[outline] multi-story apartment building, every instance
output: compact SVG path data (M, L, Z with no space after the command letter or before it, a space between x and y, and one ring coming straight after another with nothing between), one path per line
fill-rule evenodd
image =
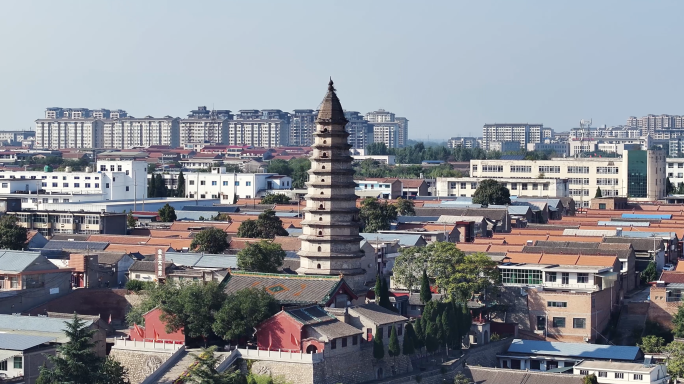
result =
M576 156L583 153L600 151L610 153L622 154L626 150L631 150L646 149L650 148L653 141L649 136L644 136L637 138L594 138L572 139L568 142L569 146L569 156Z
M103 142L104 148L115 149L129 149L137 147L146 147L158 145L176 148L180 146L180 119L167 116L160 118L156 118L149 116L142 118L126 117L115 119L107 119L103 120Z
M515 321L525 330L562 342L593 342L597 340L609 322L612 310L619 307L620 288L618 278L622 265L616 256L587 256L583 255L514 253L509 252L503 263L498 266L504 291L504 300L518 308Z
M550 160L471 160L471 177L488 178L494 179L516 177L534 179L568 179L569 187L569 196L580 202L579 206L588 207L590 198L595 196L597 188L601 188L602 196L623 196L635 199L650 200L657 200L666 197L666 161L665 152L661 150L631 150L623 152L622 157L612 158L554 158Z
M290 124L289 146L311 146L313 142L313 133L315 129L315 122L317 115L316 111L309 109L295 109L290 115L290 119L289 126Z
M489 151L498 151L503 153L510 152L516 152L521 150L521 144L517 141L493 141L489 143Z
M365 119L372 124L374 133L374 142L384 142L388 148L404 147L408 139L408 119L401 117L396 117L394 113L389 112L382 109L376 110L378 111L369 112L365 115Z
M657 116L650 113L649 115L638 118L634 116L630 116L627 120L627 126L631 128L637 128L641 129L641 134L645 135L661 129L684 129L684 116L678 115L672 115L662 114Z
M9 144L10 145L20 145L22 141L35 137L35 132L30 130L28 131L0 131L0 142Z
M196 110L191 111L187 118L180 120L179 135L180 133L179 144L182 147L198 143L209 143L214 144L227 143L228 137L228 121L232 120L233 116L229 110L210 110L205 106L201 106Z
M508 188L512 196L549 197L568 197L570 188L569 179L553 178L535 179L506 177L495 179ZM445 177L436 179L436 195L442 197L472 197L478 186L485 178L469 177Z
M473 137L451 137L447 142L448 148L475 148L479 147L479 138Z
M353 111L344 111L345 118L349 121L347 122L346 129L349 134L348 141L353 149L364 149L366 146L374 141L374 136L373 127L359 112Z
M525 149L528 143L539 143L544 141L544 139L553 139L553 129L543 127L543 124L514 124L504 123L502 124L484 124L482 142L484 149L489 150L492 142L499 141L516 141L520 143L521 148Z
M126 219L127 215L123 213L95 212L80 212L45 210L31 211L9 212L7 213L18 217L18 225L26 228L30 230L36 230L44 236L52 236L56 234L110 234L125 235L127 231Z
M227 122L228 131L227 144L232 145L248 145L265 148L271 148L289 145L290 132L290 118L289 114L280 110L240 110L233 120Z
M528 143L527 148L528 152L529 151L552 152L557 154L557 156L564 157L569 155L570 151L570 147L568 142L550 142L548 143Z

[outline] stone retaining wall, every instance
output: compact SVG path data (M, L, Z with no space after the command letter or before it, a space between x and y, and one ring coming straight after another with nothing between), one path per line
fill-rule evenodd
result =
M167 361L172 355L172 353L139 351L112 349L109 356L119 362L128 370L129 378L131 384L140 384L150 375L159 369L165 361Z

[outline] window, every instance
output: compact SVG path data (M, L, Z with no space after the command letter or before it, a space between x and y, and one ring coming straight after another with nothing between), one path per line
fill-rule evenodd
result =
M607 377L607 372L603 371L599 371L598 377Z
M546 317L544 316L537 316L537 330L545 330L546 324Z
M222 184L224 186L228 186L228 181L223 181Z
M532 186L532 190L538 190L538 185L537 183L533 183Z
M43 187L47 187L47 183L46 182L42 182L41 185Z
M85 183L85 188L91 188L91 184L89 183Z
M195 185L195 181L193 180L189 180L189 185Z
M125 173L127 175L129 175L129 170L126 170Z
M355 335L353 336L352 337L352 345L356 345L358 344L358 340L356 335Z
M240 184L240 182L239 181L235 181L234 185L237 186L241 185Z
M599 174L616 174L620 173L617 171L619 171L618 167L597 167L596 169L596 173Z
M117 165L117 171L120 172L122 171L122 165Z
M80 183L74 183L74 188L79 188L80 187Z
M580 329L584 329L586 326L586 319L584 318L574 318L573 321L573 328Z
M560 173L560 166L539 166L539 172L542 173Z
M581 284L585 284L589 282L589 278L587 273L578 273L577 276L577 282Z
M106 171L106 165L101 165L100 167L100 171Z
M565 285L569 284L569 273L563 272L562 275L562 279L561 283Z
M63 187L69 187L69 183L63 183Z
M470 188L475 190L476 188L477 190L477 184L476 182L472 182L471 185L471 187Z
M517 166L511 165L510 168L510 172L513 173L531 173L531 166Z
M473 165L472 167L472 171L475 172L477 172L478 168L478 167L477 165Z
M577 166L568 166L568 168L567 172L570 173L579 173L588 174L589 172L589 167Z
M503 172L503 165L483 165L482 169L484 173L485 172Z
M347 347L347 337L345 337L341 339L341 346L342 348Z
M633 377L634 380L638 380L639 381L643 380L643 375L641 374L634 374Z
M545 281L547 282L551 282L555 283L557 278L557 273L555 272L547 272L545 275Z
M547 304L548 307L553 307L566 308L567 306L567 302L552 301L548 301Z
M543 188L542 189L546 191L547 190L549 190L549 185L547 184L543 184Z
M467 183L463 182L461 183L460 184L460 188L462 189L466 189L466 184Z
M200 183L200 185L206 185L206 181L205 180L201 180Z
M18 277L16 276L11 276L10 279L10 288L11 288L15 289L19 287L18 284Z
M565 326L565 318L563 317L553 317L553 327L556 328L564 328Z
M68 203L69 201L69 199L63 199L62 202L64 203Z
M23 364L22 357L23 356L14 356L13 362L14 364L14 369L22 369Z
M624 377L624 373L622 372L615 372L614 375L616 379L623 379Z
M246 186L251 186L251 181L246 181L245 185L246 183Z
M538 270L530 270L508 269L501 269L502 284L517 284L534 285L538 285L542 283L542 272Z
M528 184L526 183L521 183L521 190L528 190Z
M331 339L331 349L336 349L337 339L333 339L332 341Z
M585 376L589 374L589 371L587 370L580 370L579 373L580 375L584 375Z
M511 183L511 189L513 190L517 190L517 183Z
M8 183L2 183L2 188L8 188Z
M7 360L5 360L0 362L0 371L7 371Z
M605 210L606 208L606 204L604 203L599 203L599 209L601 210Z
M127 191L129 191L129 186L126 186L125 189Z

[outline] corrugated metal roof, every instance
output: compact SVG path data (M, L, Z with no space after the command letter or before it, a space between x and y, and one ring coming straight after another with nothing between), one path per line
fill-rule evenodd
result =
M240 212L239 206L214 206L210 207L202 206L183 206L182 211L205 211L224 212L229 213L236 212Z
M29 331L34 331L56 333L63 333L66 326L66 322L71 321L68 319L36 316L26 316L4 315L0 315L0 330ZM93 322L90 320L83 319L85 326L90 326Z
M672 216L671 214L640 214L628 213L624 213L620 216L625 219L653 219L670 220Z
M514 339L507 352L514 353L558 356L573 357L578 357L588 359L597 359L631 361L635 360L639 355L640 351L639 347L625 346L618 346L578 343L549 342L545 341Z
M437 216L398 216L397 219L397 223L401 224L404 223L417 223L434 222L438 220L440 218Z
M598 226L622 227L648 227L650 226L650 222L634 222L628 221L598 221Z
M617 231L616 229L604 230L593 230L571 229L565 229L563 232L563 236L616 236ZM572 240L571 238L567 240Z
M8 350L23 351L39 345L53 341L55 341L55 337L45 336L38 336L6 333L2 333L0 336L0 349Z
M623 231L622 235L623 237L642 238L665 238L669 239L673 238L677 238L677 234L674 232L654 232L638 231L640 232L632 231Z
M104 250L110 244L107 242L77 241L58 240L51 240L42 248L48 250L62 250L66 249L79 250L88 250L95 251Z
M167 262L172 262L177 266L182 266L200 268L230 268L234 269L237 268L237 258L235 255L219 254L184 253L175 252L167 252L165 257Z
M377 240L384 241L389 241L398 240L401 246L415 246L423 237L419 234L414 235L412 234L392 234L370 233L360 233L359 235L363 237L370 242Z
M20 272L24 270L29 266L36 261L37 258L41 256L40 252L9 251L0 251L0 270L4 271L13 272Z

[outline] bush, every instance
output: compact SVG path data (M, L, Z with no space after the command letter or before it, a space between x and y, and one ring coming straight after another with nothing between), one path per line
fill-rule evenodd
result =
M137 292L148 289L151 285L155 284L151 282L146 282L138 280L128 280L126 284L125 288L130 291Z
M490 341L497 341L501 340L501 336L497 333L492 333L490 339Z

